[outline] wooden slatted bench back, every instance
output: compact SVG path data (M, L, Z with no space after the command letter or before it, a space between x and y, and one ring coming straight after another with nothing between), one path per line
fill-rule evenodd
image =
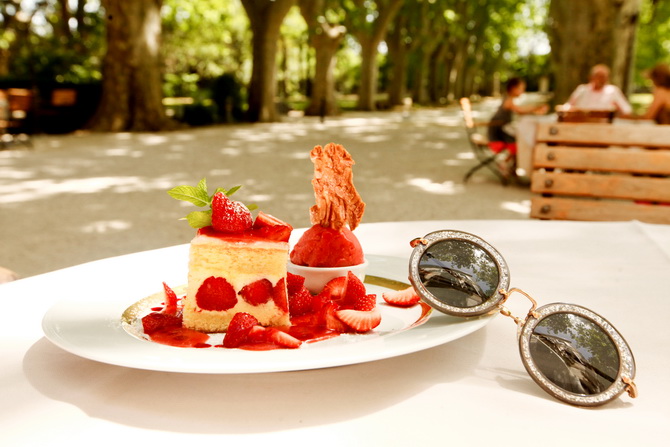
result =
M653 223L670 223L670 126L557 123L543 123L538 126L537 144L534 150L531 190L534 194L531 206L531 217L545 219L603 221L637 220Z

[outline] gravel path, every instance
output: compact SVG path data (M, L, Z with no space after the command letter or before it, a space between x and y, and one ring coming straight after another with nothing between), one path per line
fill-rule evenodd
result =
M309 225L308 209L314 201L310 180L314 169L307 154L315 144L342 143L355 159L354 178L356 186L367 205L363 222L440 219L528 219L530 192L526 186L501 186L492 174L482 170L464 186L463 176L474 163L458 107L436 108L410 112L347 113L320 123L318 118L287 118L281 123L228 125L151 134L105 134L41 135L33 138L34 150L26 150L17 146L0 152L0 264L25 277L106 257L185 243L192 237L193 231L185 222L177 220L190 210L167 195L166 190L180 184L195 184L205 176L210 187L244 185L235 197L289 222L297 228Z

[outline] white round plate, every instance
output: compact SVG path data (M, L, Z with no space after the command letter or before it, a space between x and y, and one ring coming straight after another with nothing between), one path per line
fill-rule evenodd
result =
M435 311L422 318L421 305L406 309L387 306L380 295L387 288L374 284L365 284L369 293L377 293L383 322L373 331L365 334L347 334L323 341L303 344L300 348L292 350L251 351L235 349L207 348L181 348L158 344L129 333L124 327L122 315L135 302L121 299L96 300L88 296L59 302L46 312L42 323L43 331L49 340L66 351L85 358L111 364L135 368L171 372L226 374L260 373L304 370L347 365L383 359L406 354L437 346L460 338L482 328L491 321L492 317L464 318L451 317ZM381 256L369 256L370 264L367 275L389 280L406 282L408 268L406 259ZM156 291L161 290L162 284L156 284Z

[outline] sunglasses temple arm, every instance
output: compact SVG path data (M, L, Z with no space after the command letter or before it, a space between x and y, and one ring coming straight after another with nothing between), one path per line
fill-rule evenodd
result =
M631 398L635 398L638 397L638 392L637 387L633 380L628 377L622 377L622 381L626 384L626 388L625 389L627 393Z

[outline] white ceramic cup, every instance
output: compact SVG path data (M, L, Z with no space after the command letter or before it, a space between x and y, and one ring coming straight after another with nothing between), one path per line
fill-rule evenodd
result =
M321 292L326 284L332 279L343 276L347 276L349 270L362 281L364 281L365 275L365 271L369 263L366 259L362 264L342 267L310 267L293 264L290 260L287 264L287 270L291 273L305 277L305 285L312 294L317 294Z

